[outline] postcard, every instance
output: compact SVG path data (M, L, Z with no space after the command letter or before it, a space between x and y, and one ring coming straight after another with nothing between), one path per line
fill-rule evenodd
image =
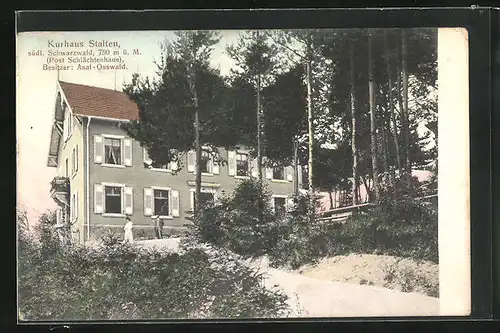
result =
M465 316L471 311L468 55L467 29L458 28L368 29L121 31L22 32L17 34L17 104L18 306L19 322L74 321L275 318L322 318Z

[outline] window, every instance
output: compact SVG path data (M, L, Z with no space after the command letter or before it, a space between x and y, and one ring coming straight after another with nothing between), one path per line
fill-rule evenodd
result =
M154 192L154 215L163 216L168 216L170 215L169 204L169 191L167 190L161 190L155 189Z
M104 162L105 164L116 165L120 165L121 163L121 140L119 139L109 138L105 138L104 143Z
M274 206L275 212L280 213L280 212L284 212L286 209L286 198L284 197L275 197L273 198L274 202L273 204Z
M144 190L144 215L147 216L158 215L162 217L166 217L171 218L180 216L179 191L170 188L146 187Z
M200 202L201 206L202 206L210 202L212 202L213 203L215 199L214 193L212 192L201 192L200 195ZM193 198L193 210L196 205L196 197L195 192L192 192Z
M69 161L67 157L65 160L65 177L67 177L68 179L69 175Z
M277 180L285 180L285 176L284 167L279 167L279 166L277 167L273 167L272 172L272 179Z
M159 171L167 171L172 172L170 171L175 171L178 169L178 165L177 161L172 161L167 164L159 165L157 164L153 165L153 162L151 158L150 158L146 148L143 148L143 150L144 156L143 154L144 167Z
M104 135L94 135L94 162L106 166L121 167L128 166L132 166L132 139L121 136L111 135L106 134Z
M239 176L248 176L249 171L248 156L247 154L240 153L236 153L236 175Z
M214 159L211 152L207 149L203 149L201 154L200 167L201 173L208 175L219 175L219 165ZM187 171L191 173L195 173L196 169L196 151L189 151L187 154Z
M105 186L105 213L120 214L122 213L122 189L121 187L113 186Z
M78 146L75 146L75 148L73 148L72 155L72 175L73 175L77 172L78 168Z
M202 153L200 163L200 168L202 173L210 173L210 153L204 150Z
M104 183L100 184L94 184L94 212L97 214L111 214L107 216L118 216L122 217L124 214L129 215L133 215L133 188L122 184L110 183Z
M67 108L66 102L65 104L64 102L63 108L67 111L68 117L68 137L71 137L72 132L73 128L73 116Z
M71 136L73 128L73 117L69 110L68 110L67 106L64 102L63 105L64 119L63 128L63 132L64 142L66 142Z

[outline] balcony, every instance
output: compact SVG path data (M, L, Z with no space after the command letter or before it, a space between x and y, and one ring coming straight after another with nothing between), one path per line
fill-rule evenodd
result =
M55 177L51 182L51 191L50 189L51 196L57 204L63 207L69 206L70 186L69 178L65 177Z

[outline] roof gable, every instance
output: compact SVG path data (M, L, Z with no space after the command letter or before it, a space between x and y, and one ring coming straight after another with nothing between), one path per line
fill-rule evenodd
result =
M126 120L139 120L139 110L137 104L130 100L128 96L122 92L109 89L59 81L60 86L74 115L90 116Z

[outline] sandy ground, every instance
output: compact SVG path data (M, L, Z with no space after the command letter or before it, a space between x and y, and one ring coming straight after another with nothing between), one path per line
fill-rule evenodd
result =
M439 284L439 274L438 265L430 262L416 262L412 260L383 255L359 254L352 254L348 255L325 258L315 265L306 265L293 272L312 278L330 281L379 286L401 291L412 291L423 294L427 294L431 288L437 289ZM428 285L426 289L420 285ZM390 278L394 275L394 279Z
M336 258L328 265L329 259L325 259L325 269L321 265L302 268L302 273L270 268L265 257L255 260L242 260L243 263L264 273L263 284L270 289L278 288L288 296L293 317L348 317L401 316L426 316L439 315L439 299L416 293L402 292L372 285L361 285L355 281L354 276L359 276L360 271L375 282L381 283L379 268L375 263L375 258L370 265L370 256L363 255L361 261L355 257ZM137 245L146 248L162 248L177 252L180 238L171 238L162 240L140 241L136 242ZM339 266L342 270L336 271ZM375 270L370 273L371 268ZM336 281L331 278L336 277Z

